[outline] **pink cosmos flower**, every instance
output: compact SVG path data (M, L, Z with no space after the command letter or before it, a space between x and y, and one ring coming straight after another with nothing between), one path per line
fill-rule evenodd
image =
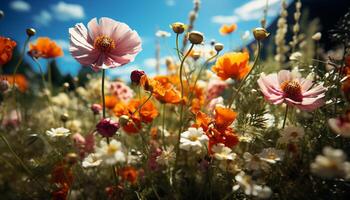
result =
M69 29L70 37L70 47L69 49L72 56L83 65L87 66L91 66L93 70L97 71L103 69L118 67L133 61L136 56L141 50L141 40L136 31L130 29L129 26L124 23L119 22L109 18L103 17L99 21L95 18L89 22L87 28L81 23L76 24L75 27Z
M267 100L273 104L278 104L285 103L289 105L297 107L301 110L310 111L314 110L320 107L324 104L324 100L326 88L321 85L314 85L311 80L302 78L298 75L287 70L281 70L280 72L267 75L262 75L258 80L258 84L262 92Z

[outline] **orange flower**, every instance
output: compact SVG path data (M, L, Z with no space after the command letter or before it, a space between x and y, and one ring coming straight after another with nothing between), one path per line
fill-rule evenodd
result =
M181 98L179 93L176 89L174 85L171 83L169 78L165 76L158 76L152 79L148 78L145 74L141 78L140 83L143 88L148 91L152 92L154 96L160 103L164 103L177 104L181 102Z
M244 78L250 70L250 68L248 64L249 60L249 54L246 52L240 53L242 52L229 52L231 53L227 53L217 59L215 66L212 67L212 69L217 75L219 77L223 80L228 80L226 79L230 78L237 80L240 80Z
M11 60L13 52L13 50L16 46L16 42L12 40L9 38L1 37L0 35L0 66L5 64Z
M211 153L211 147L218 143L222 143L226 146L230 148L238 144L239 140L238 136L235 133L233 129L229 127L235 119L237 114L233 111L227 108L217 107L215 110L215 114L214 119L212 119L204 113L199 111L196 115L196 120L195 127L202 127L209 139L209 150Z
M224 24L224 26L223 24L219 30L220 34L222 35L226 35L230 34L236 30L237 29L237 25L236 24L232 24L230 25Z
M5 75L1 76L2 78L7 80L9 83L9 84L13 85L15 82L16 87L20 90L18 91L25 92L28 88L28 82L25 76L21 74L16 74L15 76L11 75Z
M112 95L109 95L105 96L105 104L106 108L111 109L113 109L117 103L118 101L117 97Z
M131 100L128 104L126 104L122 102L118 102L115 106L113 110L114 114L118 117L125 115L129 117L130 118L128 122L126 124L122 124L122 129L128 133L138 133L141 128L141 122L147 123L151 123L159 114L159 113L156 107L151 101L147 101L141 108L138 112L134 113L139 107L142 103L146 101L146 100L145 96L141 101L136 99Z
M133 184L135 184L137 182L138 174L137 170L134 168L130 166L122 168L119 171L119 175L120 175L123 181L127 181Z
M30 55L36 58L54 58L58 57L63 56L63 52L60 46L58 46L55 42L51 40L47 37L39 37L36 44L30 44L30 48L29 53Z
M237 113L232 110L228 108L225 108L220 106L216 106L215 111L215 120L217 128L222 129L220 128L225 128L232 124L235 119L236 119Z

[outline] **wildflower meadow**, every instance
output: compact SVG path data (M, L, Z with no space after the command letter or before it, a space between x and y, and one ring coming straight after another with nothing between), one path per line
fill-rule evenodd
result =
M64 29L68 43L66 47L56 40L41 33L42 26L31 26L17 31L25 40L15 40L9 35L0 34L0 199L52 199L56 200L93 199L221 199L348 199L350 195L350 100L350 7L325 31L318 21L308 19L303 0L246 0L253 6L263 5L256 11L255 27L238 35L239 43L232 42L244 21L219 24L220 28L214 30L221 38L208 38L205 33L211 31L211 26L201 29L196 26L209 0L170 1L191 6L191 10L178 10L183 13L189 12L188 19L181 21L179 16L172 15L164 28L155 30L151 42L155 41L154 49L143 48L147 41L128 21L128 17L114 18L107 13L103 16L97 16L68 21L68 16L54 17L54 9L49 14L53 20L64 20L71 25ZM137 62L142 51L151 51L155 58L154 67L150 69L140 65L127 71L127 75L120 75L120 71ZM64 57L80 65L79 73L62 78L60 71L63 67L56 61ZM26 0L1 1L1 6L7 3L25 10ZM7 12L0 11L0 26L7 21L15 23L16 18L7 17ZM273 4L278 9L273 18L269 17ZM64 11L70 3L58 2ZM161 50L167 54L164 58L159 55ZM49 24L50 29L59 29L53 24ZM148 20L147 16L139 16L140 20ZM28 72L31 67L36 70Z

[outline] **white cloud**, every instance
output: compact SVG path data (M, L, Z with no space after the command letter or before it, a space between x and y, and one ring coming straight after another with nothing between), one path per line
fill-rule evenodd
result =
M31 7L30 4L24 1L20 0L14 0L16 1L12 1L10 4L10 8L16 11L22 12L26 12L30 11Z
M266 0L253 0L239 7L234 10L234 14L240 19L244 21L259 19L263 16L263 11L266 5ZM277 11L280 4L278 3L282 1L280 0L269 0L268 5L269 5L268 14L271 15L275 15Z
M78 4L70 4L62 1L57 4L52 6L51 8L53 12L56 19L61 21L65 21L72 20L80 19L84 18L85 15L84 10L82 6Z
M248 2L235 9L234 10L232 15L223 16L221 15L212 17L212 22L215 23L221 24L230 23L236 23L239 21L247 21L261 19L263 15L263 11L266 5L266 0L252 0ZM280 8L280 4L281 0L269 0L268 13L269 16L273 16L277 14Z
M174 6L176 2L174 1L176 0L165 0L166 5L169 6Z
M39 14L34 16L33 19L36 24L46 26L52 21L52 17L50 13L46 10L42 10Z
M68 41L63 39L56 39L53 41L55 41L57 45L58 45L64 50L69 50L70 45Z
M224 24L228 24L235 23L240 19L236 16L224 16L218 15L220 16L214 16L212 17L212 21L213 23Z
M153 68L156 67L157 61L155 58L148 58L144 60L143 63L144 66L149 68ZM165 63L165 59L167 58L160 58L160 65L164 65Z

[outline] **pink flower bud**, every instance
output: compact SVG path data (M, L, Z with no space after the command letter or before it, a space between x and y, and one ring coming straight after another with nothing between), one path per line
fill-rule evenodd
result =
M101 119L99 123L96 125L96 129L98 133L102 135L104 137L111 137L117 132L120 127L118 122L115 122L108 118L103 118L105 119Z
M133 72L132 70L130 77L132 82L136 84L139 84L140 82L141 77L146 74L145 73L145 72L141 70L134 70Z

